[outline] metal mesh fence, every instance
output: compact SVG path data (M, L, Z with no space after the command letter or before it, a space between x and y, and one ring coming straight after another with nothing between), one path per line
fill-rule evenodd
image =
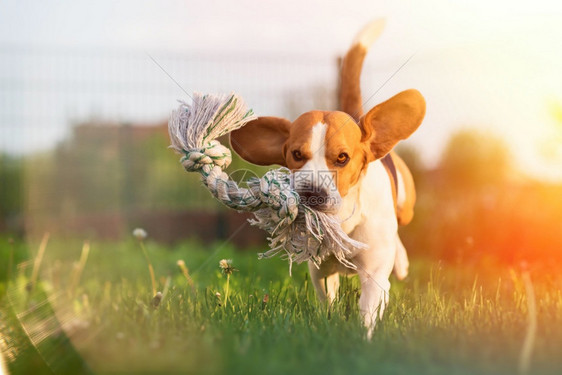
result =
M239 92L257 114L293 117L312 108L327 109L334 108L337 72L336 60L329 61L303 56L180 54L99 49L25 48L0 45L0 194L0 230L39 232L46 230L76 234L92 233L104 237L117 236L135 225L153 225L153 232L163 233L162 238L168 240L187 235L184 224L190 221L189 212L194 211L221 223L222 232L229 233L231 227L223 223L240 219L216 220L216 216L225 215L221 208L200 185L198 179L183 173L174 155L167 149L166 120L177 99L189 100L188 94L194 91L217 93ZM173 224L179 214L182 218L179 225ZM235 160L234 167L240 167L240 162Z
M336 61L323 61L317 57L278 55L244 55L180 54L99 49L23 48L12 46L0 46L0 150L12 153L27 153L50 148L69 134L73 123L93 121L128 123L139 125L164 121L178 99L189 99L184 92L239 92L257 113L263 115L292 116L315 107L333 107L336 84Z

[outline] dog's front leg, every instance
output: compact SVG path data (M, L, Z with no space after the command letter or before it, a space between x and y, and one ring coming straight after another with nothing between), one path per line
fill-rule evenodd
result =
M360 270L358 272L361 285L361 295L359 301L360 312L362 316L364 324L367 329L367 335L368 339L371 339L377 320L382 318L384 311L389 300L389 296L390 284L387 272L370 272L367 270Z
M353 260L356 265L361 285L361 295L359 301L359 308L365 325L368 331L367 334L369 339L371 339L377 320L382 318L384 311L389 300L389 296L390 286L389 277L394 266L396 251L395 233L381 231L376 238L370 238L366 235L361 237L372 247L359 254Z
M320 268L317 268L312 261L309 261L308 266L311 280L315 288L318 299L323 303L327 299L330 304L335 300L339 287L339 276L332 260L327 260L320 265Z

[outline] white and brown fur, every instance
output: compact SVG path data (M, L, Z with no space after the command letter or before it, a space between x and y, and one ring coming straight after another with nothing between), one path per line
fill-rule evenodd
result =
M316 209L337 214L342 221L342 228L353 238L367 244L369 248L351 255L350 260L357 267L357 271L345 267L332 257L325 260L319 267L309 263L310 275L319 299L332 301L336 298L341 274L358 273L362 292L358 303L370 338L377 319L381 318L388 301L390 285L389 277L393 269L399 280L408 275L408 257L397 231L399 225L406 225L411 221L416 196L413 179L406 165L392 150L398 142L410 136L420 125L425 113L425 101L417 90L404 91L376 106L364 114L360 89L360 73L368 48L381 33L384 22L378 19L361 31L344 58L341 70L340 105L342 111L311 111L305 113L292 122L283 118L261 117L231 134L231 144L235 151L247 161L261 165L279 164L292 169L295 177L295 187L303 199ZM385 163L380 162L383 157L390 157L395 169L395 178Z

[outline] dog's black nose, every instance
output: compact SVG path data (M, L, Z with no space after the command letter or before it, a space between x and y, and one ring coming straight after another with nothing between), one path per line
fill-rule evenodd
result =
M328 192L324 189L315 190L311 189L299 189L300 203L315 209L321 211L325 208L331 207L330 196Z

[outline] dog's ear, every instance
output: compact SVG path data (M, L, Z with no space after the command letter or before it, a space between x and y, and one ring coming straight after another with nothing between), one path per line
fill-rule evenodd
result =
M381 158L391 151L394 146L401 140L408 138L420 125L425 115L425 101L422 95L416 90L410 89L400 93L373 108L359 120L362 133L362 142L368 142L374 160Z
M235 152L248 162L260 165L265 165L278 164L286 167L285 157L283 151L284 145L288 138L291 123L288 119L273 117L261 117L250 122L240 129L233 131L230 135L230 143Z

